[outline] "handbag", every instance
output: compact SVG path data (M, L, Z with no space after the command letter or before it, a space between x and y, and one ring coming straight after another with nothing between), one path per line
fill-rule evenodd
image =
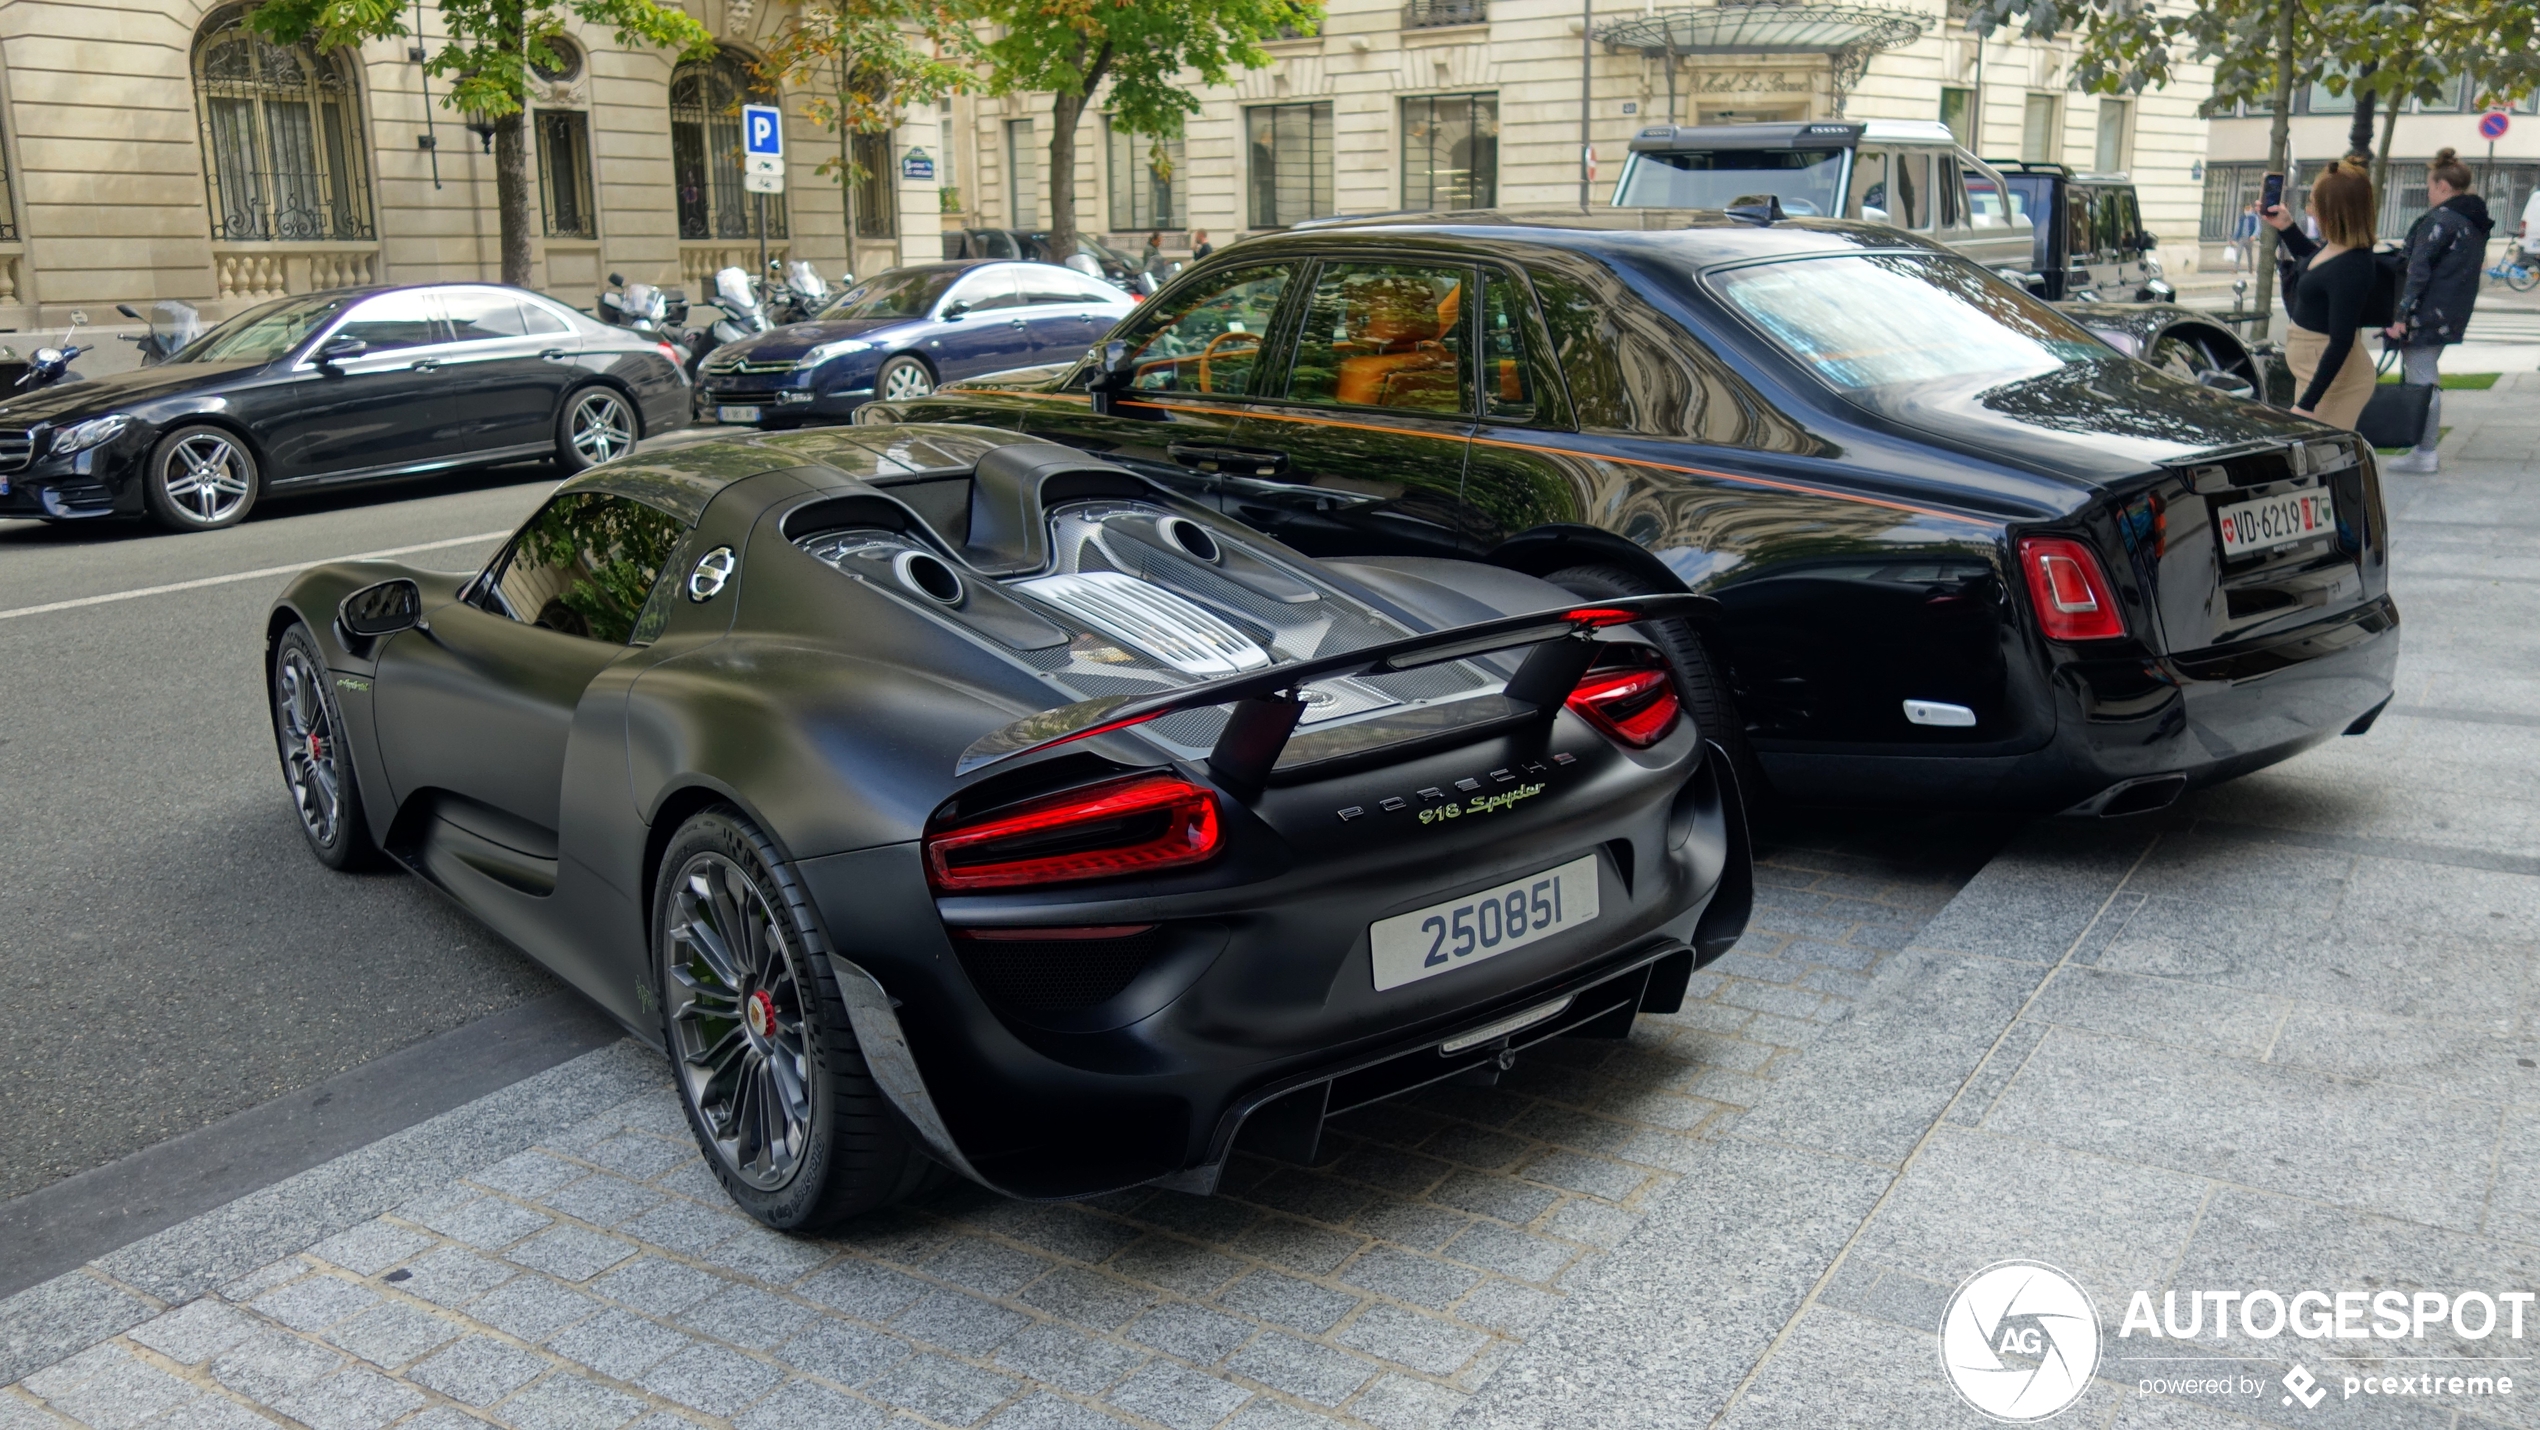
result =
M2435 385L2377 383L2355 426L2358 435L2375 448L2414 448L2422 438ZM2386 346L2376 366L2376 373L2386 372L2399 350Z

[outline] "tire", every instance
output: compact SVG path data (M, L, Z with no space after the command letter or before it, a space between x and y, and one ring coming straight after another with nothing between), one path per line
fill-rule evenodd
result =
M2513 262L2506 267L2506 282L2514 292L2529 292L2536 285L2540 285L2540 269Z
M1743 718L1729 698L1717 665L1690 622L1668 619L1635 627L1665 655L1674 671L1680 698L1702 735L1727 751L1751 821L1768 801L1769 789L1744 730ZM1596 564L1565 568L1542 578L1578 596L1597 600L1657 593L1657 588L1622 567Z
M571 393L558 414L556 426L556 457L559 467L569 476L630 452L641 437L641 420L632 403L616 389L604 386L588 386Z
M936 379L934 373L922 359L906 354L892 357L884 363L877 374L874 391L877 401L904 401L926 396L934 390Z
M323 655L307 627L294 622L276 645L270 691L275 734L286 788L299 816L302 833L319 861L331 868L346 871L377 866L381 855L368 826L351 750L345 739L346 724L335 699Z
M919 1148L868 1072L826 957L827 949L799 883L768 840L740 813L722 806L699 812L676 831L657 869L652 935L670 1066L692 1129L708 1164L739 1207L771 1229L810 1232L923 1192L950 1175Z
M237 524L253 508L261 490L260 465L241 439L223 427L195 423L170 431L153 449L144 481L144 502L151 517L162 527L181 532L217 530Z

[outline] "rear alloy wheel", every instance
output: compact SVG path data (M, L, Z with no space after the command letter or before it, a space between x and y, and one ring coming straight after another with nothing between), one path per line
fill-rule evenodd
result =
M367 827L350 748L344 743L345 724L330 687L322 654L305 626L294 623L276 646L272 680L273 719L283 776L306 839L320 862L339 870L367 867L377 862L378 850Z
M719 808L695 815L675 834L659 868L653 924L668 1053L689 1121L709 1165L741 1209L779 1231L811 1231L925 1190L943 1180L944 1170L917 1150L867 1070L804 893L770 843L738 812Z
M631 452L640 435L639 421L627 400L613 388L593 387L574 394L559 417L557 440L557 462L568 473L576 473Z
M934 376L923 360L902 354L887 361L879 371L876 381L876 397L885 401L909 400L926 396L934 390Z
M154 449L144 487L145 503L156 522L177 531L202 531L234 526L253 507L260 488L257 461L235 435L223 428L194 424L169 433Z

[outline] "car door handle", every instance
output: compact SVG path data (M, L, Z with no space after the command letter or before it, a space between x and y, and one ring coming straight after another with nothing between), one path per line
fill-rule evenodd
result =
M1009 326L1018 329L1028 328L1029 324L1028 320L1018 318L1009 320Z
M1175 443L1168 445L1167 452L1176 462L1203 472L1260 477L1276 476L1286 471L1290 460L1285 452L1208 445Z
M439 369L443 360L436 358L417 359L411 366L411 370L418 372L429 372Z
M550 348L540 352L539 357L543 360L553 361L565 359L568 355L563 348Z

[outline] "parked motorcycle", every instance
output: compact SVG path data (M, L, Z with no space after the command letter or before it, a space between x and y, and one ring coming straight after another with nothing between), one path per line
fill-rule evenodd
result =
M17 392L31 392L64 381L80 381L81 375L69 372L69 365L80 355L93 349L93 345L79 345L71 341L78 329L89 322L84 310L73 310L61 344L38 347L26 359L20 359L14 348L0 345L0 364L23 363L23 370L12 385Z
M129 304L118 303L115 310L124 317L145 323L150 330L142 335L124 335L124 340L137 344L141 367L162 365L201 335L203 327L196 309L186 303L171 299L156 301L148 318Z
M683 293L642 283L628 284L621 275L613 272L608 276L612 288L598 295L594 313L602 322L657 336L667 336L685 319L687 306Z
M687 369L693 380L707 355L717 348L770 329L774 325L747 272L736 265L719 270L714 276L714 296L706 305L720 314L709 324L692 330L686 335Z
M809 260L792 260L779 265L772 259L767 305L771 320L777 325L811 320L828 305L832 291ZM850 286L853 280L850 273L841 280Z

